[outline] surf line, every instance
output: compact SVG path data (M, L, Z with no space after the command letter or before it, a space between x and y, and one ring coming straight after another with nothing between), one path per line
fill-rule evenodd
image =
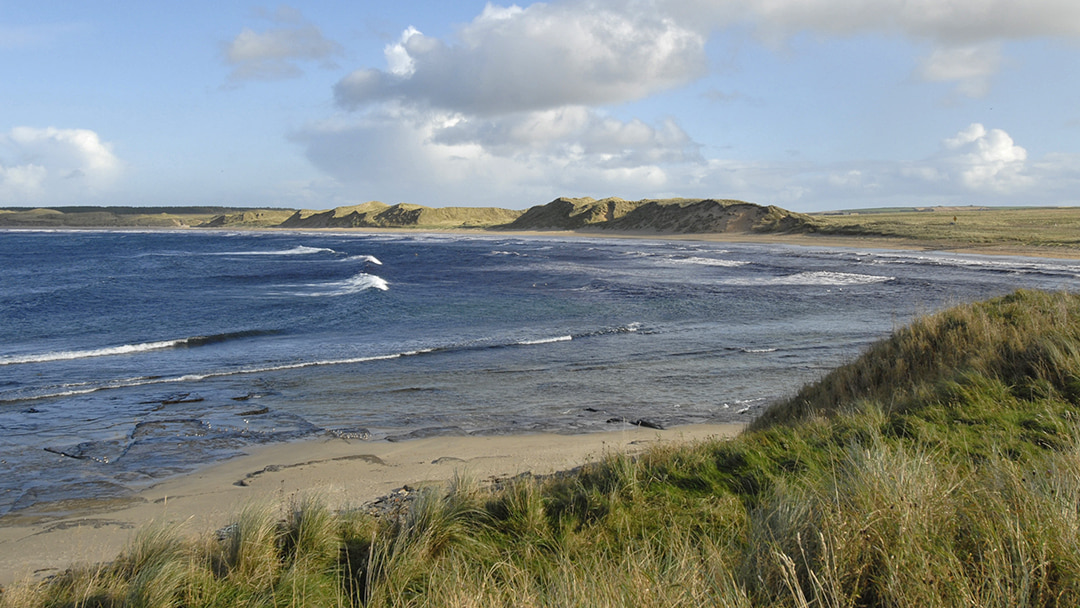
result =
M12 355L0 357L0 366L33 363L40 363L75 360L79 359L141 353L159 350L175 348L196 347L236 339L274 334L278 332L265 330L251 330L175 339L82 350L58 351L26 355Z
M100 385L74 389L69 385L63 391L24 396L0 397L0 403L31 401L88 394L100 391L152 385L202 381L217 378L319 367L355 364L382 361L429 354L543 345L571 341L577 338L584 338L612 333L632 333L638 331L637 323L630 326L576 335L564 335L546 338L491 344L451 345L412 350L389 354L360 357L306 361L224 371L190 374L166 378L160 377L140 377L117 380Z

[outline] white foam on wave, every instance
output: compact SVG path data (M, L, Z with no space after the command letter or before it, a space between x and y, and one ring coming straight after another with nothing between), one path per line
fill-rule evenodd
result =
M738 267L747 265L752 262L747 261L731 260L697 257L690 257L686 258L671 258L671 261L677 263L699 265L721 267Z
M365 273L360 273L345 280L307 285L307 287L316 288L318 291L296 293L292 295L314 297L337 296L355 294L370 289L385 291L389 290L389 284L385 280L378 276Z
M809 271L780 277L731 279L725 282L726 284L747 286L770 285L817 286L840 286L863 285L882 283L895 280L895 277L828 271Z
M74 351L61 351L24 355L14 355L0 356L0 366L31 363L39 363L128 354L171 348L189 343L191 339L160 341Z
M389 360L426 353L431 350L419 350L393 354L337 359L317 360L223 371L189 374L172 377L138 377L116 380L90 387L86 383L53 387L51 391L30 395L14 393L0 397L0 402L25 401L75 396L89 394L105 390L187 382L198 382L210 379L249 374L256 374L328 366L353 364Z
M873 262L883 264L911 264L976 268L985 268L1010 272L1027 273L1062 273L1076 276L1080 269L1080 265L1064 260L1038 259L1009 256L992 257L988 256L978 257L964 257L953 255L942 255L891 253L875 253Z
M370 255L356 255L347 257L344 261L360 261L377 265L382 265L382 262L374 256Z
M535 345L571 341L573 338L569 335L555 337L527 340L517 342L518 345Z
M758 354L775 352L778 349L774 348L746 348L741 351L749 354Z
M244 251L222 252L212 253L207 255L236 256L256 256L263 255L270 256L293 255L307 255L319 253L339 253L332 249L326 248L310 247L301 245L287 250L265 251Z

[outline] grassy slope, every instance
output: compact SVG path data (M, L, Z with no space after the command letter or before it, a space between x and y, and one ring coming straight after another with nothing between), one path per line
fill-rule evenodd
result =
M404 517L378 520L359 514L332 515L313 503L291 506L282 520L273 510L245 512L223 539L184 545L152 529L113 565L68 573L43 586L9 590L1 603L12 606L137 605L366 605L889 606L1080 606L1080 436L1075 413L1080 396L1080 296L1019 292L987 302L967 305L921 319L774 409L736 440L658 449L635 461L616 455L568 475L542 480L522 479L493 494L461 480L444 493L426 495Z

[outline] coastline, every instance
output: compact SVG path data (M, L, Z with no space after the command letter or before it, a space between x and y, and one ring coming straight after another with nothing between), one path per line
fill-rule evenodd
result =
M263 502L286 508L293 497L313 492L334 508L357 508L404 485L417 486L444 483L459 472L479 481L527 472L542 474L573 468L615 450L633 453L656 441L691 441L711 436L730 436L742 427L677 427L667 431L636 429L577 436L549 435L479 437L438 437L398 443L322 439L254 447L249 454L162 482L127 499L67 505L72 511L63 517L39 515L25 511L0 518L0 586L29 577L40 578L61 572L69 566L113 560L134 533L152 523L178 527L184 534L207 534L229 523L246 503ZM496 231L471 229L355 228L297 229L251 228L243 231L270 232L365 234L457 234L495 238L506 237L633 239L678 242L752 243L816 247L953 252L984 255L1006 255L1080 259L1080 252L1055 248L985 247L938 247L929 243L879 237L747 234L743 233L681 234L592 231ZM106 228L147 232L162 230L153 228ZM233 231L237 229L167 229ZM234 485L245 479L247 486Z
M484 234L500 234L542 237L635 239L663 241L689 241L723 243L743 243L789 245L808 247L833 247L855 249L877 249L881 250L943 252L978 255L1031 257L1080 260L1080 249L999 244L968 244L949 242L925 241L888 237L802 234L714 233L680 234L649 232L580 231L485 231ZM371 232L443 232L455 234L477 234L473 231L398 229L351 229L348 231Z
M608 453L637 454L656 444L734 437L743 425L688 425L664 430L637 428L583 435L444 436L393 443L324 438L254 447L247 454L160 483L124 499L69 504L66 516L35 514L32 509L0 517L0 586L23 580L38 580L64 571L67 567L109 561L117 556L134 533L150 525L162 525L185 535L208 534L230 523L246 504L268 504L285 509L293 499L313 495L333 509L358 508L403 486L420 487L445 484L457 474L482 482L527 473L541 475L567 470L599 459Z
M896 237L810 234L802 233L760 233L742 232L720 233L673 233L650 231L574 230L495 230L483 228L370 228L288 228L237 226L229 227L194 227L114 226L88 227L76 226L55 227L7 226L0 230L33 231L37 230L83 232L101 231L120 232L128 231L139 232L173 231L262 232L344 234L436 234L507 237L630 239L657 241L767 244L834 248L937 252L975 255L1027 257L1072 260L1080 260L1080 249L1066 246L1037 246L1001 243L965 243L949 241L917 240Z

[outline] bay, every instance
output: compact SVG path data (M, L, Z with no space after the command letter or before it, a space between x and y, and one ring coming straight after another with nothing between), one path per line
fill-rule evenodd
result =
M0 231L0 467L0 515L67 500L123 496L155 481L233 456L252 444L320 437L394 441L439 434L577 433L610 430L640 419L662 425L750 421L768 404L827 372L916 315L1022 288L1077 290L1080 264L1065 260L693 241L535 237L496 234L330 233L175 231Z

